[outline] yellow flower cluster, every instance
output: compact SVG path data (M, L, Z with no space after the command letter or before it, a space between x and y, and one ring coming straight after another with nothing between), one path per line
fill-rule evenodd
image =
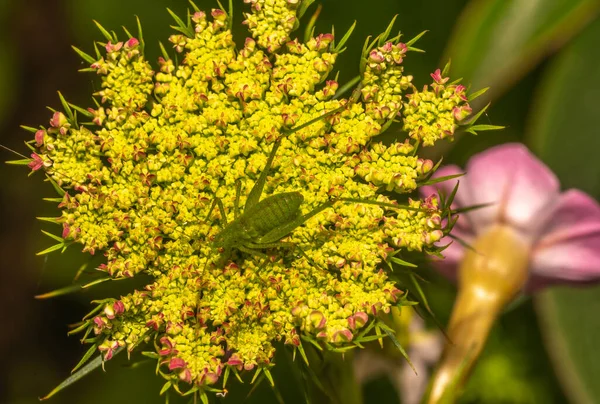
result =
M440 139L452 138L461 121L471 115L472 110L469 105L465 87L455 82L447 85L449 77L444 77L439 69L430 75L434 80L430 88L426 85L421 92L415 90L412 94L407 95L408 100L404 102L404 124L403 129L408 133L410 137L419 141L425 146L430 146Z
M339 83L328 78L343 43L335 46L333 34L322 34L304 43L289 38L301 0L246 0L252 7L245 19L254 39L248 38L242 50L236 49L224 10L213 10L210 16L198 9L170 40L181 55L177 64L165 54L156 73L143 56L143 39L130 38L123 43L107 32L106 55L90 65L102 79L102 90L96 94L103 103L95 109L76 109L93 122L82 126L69 105L34 135L36 150L29 165L34 170L42 169L65 192L60 204L64 243L75 242L91 253L102 252L107 261L99 268L115 279L146 273L153 277L153 283L118 300L102 302L101 312L83 324L108 360L120 346L132 350L142 342L154 341L161 373L176 390L182 382L202 391L227 372L256 369L268 372L278 340L302 351L302 342L307 340L332 350L356 347L379 320L377 315L403 303L403 293L384 270L389 258L405 251L435 251L434 243L444 235L443 210L435 197L398 207L379 191L411 192L432 174L433 162L416 157L415 142L408 140L384 145L373 140L398 116L404 104L405 127L426 145L443 136L429 137L412 119L431 104L431 99L460 91L440 88L433 96L413 95L403 101L412 77L403 75L402 62L410 46L382 35L377 46L366 47L360 89L350 100L336 95ZM301 214L307 214L327 203L332 204L285 235L286 246L251 252L234 249L230 257L214 246L213 239L235 220L264 170L270 170L261 199L287 192L302 194ZM270 168L266 163L275 144L280 144ZM224 209L211 209L218 200ZM252 220L262 220L258 212Z

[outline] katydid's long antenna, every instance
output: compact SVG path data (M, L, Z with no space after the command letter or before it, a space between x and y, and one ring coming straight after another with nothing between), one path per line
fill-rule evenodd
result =
M22 154L1 144L0 143L0 148L4 149L16 155L25 159L30 160L30 158L25 156Z

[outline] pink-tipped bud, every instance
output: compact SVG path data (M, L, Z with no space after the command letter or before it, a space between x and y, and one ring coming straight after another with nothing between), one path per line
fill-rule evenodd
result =
M111 320L115 318L115 313L112 306L107 304L104 309L104 314L105 314L107 318Z
M113 303L113 308L115 315L120 315L125 312L125 307L124 303L120 300L117 301Z
M453 109L453 113L455 120L459 122L463 120L469 116L472 112L472 108L467 104L460 107L458 107L458 106Z
M347 329L341 329L343 330L336 331L333 335L331 339L332 344L333 343L340 343L349 342L353 339L353 335L351 331Z
M52 163L51 161L44 161L44 159L39 155L35 153L32 153L31 156L32 160L28 165L28 167L34 171L36 171L42 168L43 167L49 167L53 164Z
M326 325L326 318L321 311L313 311L309 316L308 320L313 329L318 330L319 330L323 329Z
M445 84L449 79L448 77L443 79L440 68L439 70L438 68L435 72L430 74L430 75L437 84Z
M47 134L46 130L45 129L41 129L35 132L34 138L37 146L42 146L44 143L44 138Z
M168 364L169 370L180 369L185 368L186 366L186 362L182 359L177 357L173 357L169 362L169 366Z
M384 55L381 51L374 49L369 54L369 62L374 63L381 63L385 61L385 57Z
M139 41L139 40L134 37L131 37L125 44L125 48L128 49L130 49L138 46L140 42Z
M58 129L61 134L64 135L70 126L70 124L67 118L62 112L56 111L53 115L50 121L50 125L54 128Z
M123 42L117 42L116 44L112 44L110 41L106 44L105 48L107 53L109 53L118 52L123 46Z

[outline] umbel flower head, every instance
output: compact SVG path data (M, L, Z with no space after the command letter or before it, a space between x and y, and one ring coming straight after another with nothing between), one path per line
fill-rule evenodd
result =
M405 75L402 63L415 40L403 43L387 31L364 46L359 87L350 100L343 97L331 72L348 36L336 43L333 34L321 34L302 42L289 36L310 2L295 0L245 0L251 5L244 22L252 35L239 50L233 42L229 14L218 8L207 14L196 7L185 22L175 16L177 33L169 38L179 57L171 58L164 48L156 71L144 57L144 42L140 35L123 41L100 27L107 40L94 57L77 50L101 80L101 90L95 94L96 108L83 109L62 100L64 110L54 112L49 126L35 129L29 168L44 171L60 193L61 216L52 220L63 227L57 244L44 253L80 244L85 252L104 255L105 261L99 268L111 280L146 273L154 280L145 287L118 299L106 298L78 327L92 345L86 359L97 349L106 361L122 348L130 352L143 343L156 349L146 354L159 360L159 373L167 380L164 390L199 391L204 401L207 391L221 391L216 383L242 371L263 372L269 380L276 342L282 342L304 356L303 342L340 352L360 346L361 341L388 333L378 316L406 303L406 296L386 271L407 251L438 252L434 244L449 230L442 219L450 213L434 196L400 205L380 192L409 193L433 175L434 162L416 156L418 146L451 136L460 125L474 133L474 119L465 120L470 111L464 86L448 82L444 72L433 73L433 91L418 92L411 84L412 76ZM383 145L375 139L395 120L403 117L409 137ZM296 206L286 204L282 195L293 195ZM242 228L246 239L231 234ZM268 243L265 228L274 230ZM256 202L275 196L260 207Z

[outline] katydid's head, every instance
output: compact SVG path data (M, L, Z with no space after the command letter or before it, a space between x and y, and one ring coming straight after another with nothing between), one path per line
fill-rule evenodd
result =
M238 237L236 237L236 232L237 226L234 226L235 222L223 228L214 238L212 242L213 247L219 250L230 250L235 247L238 243Z

